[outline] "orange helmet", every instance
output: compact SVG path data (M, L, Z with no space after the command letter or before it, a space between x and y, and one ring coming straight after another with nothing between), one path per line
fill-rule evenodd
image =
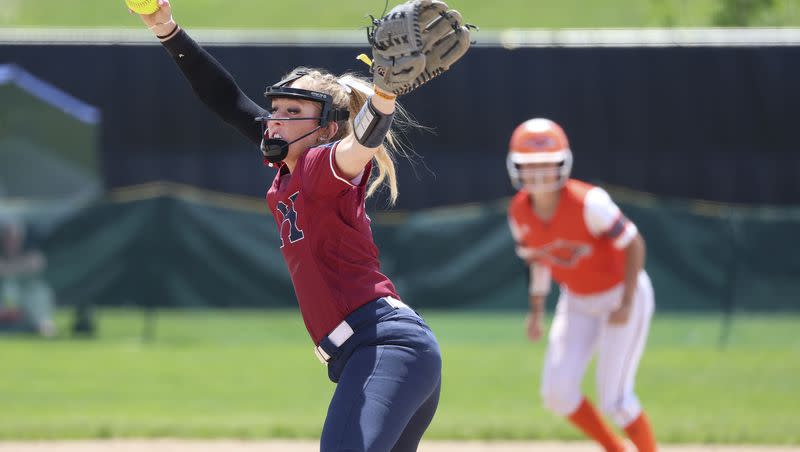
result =
M508 172L513 185L518 189L524 188L531 192L541 192L558 190L564 185L569 177L572 165L572 155L566 135L560 126L551 120L542 118L534 118L524 122L515 129L510 140L507 161ZM549 164L555 164L545 167L525 167L530 164Z

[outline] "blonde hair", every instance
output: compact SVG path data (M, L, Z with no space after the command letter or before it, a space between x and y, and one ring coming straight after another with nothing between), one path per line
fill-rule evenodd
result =
M339 127L336 133L330 140L335 141L340 140L353 133L352 122L369 97L369 93L363 91L357 87L369 88L372 82L353 73L346 73L339 77L325 70L312 68L298 67L292 72L304 71L302 88L329 94L333 97L333 108L347 108L350 114L350 120L339 122ZM414 152L400 139L400 133L408 127L415 127L420 126L398 102L392 127L385 140L374 155L375 165L378 171L372 176L367 189L367 197L371 196L382 186L388 187L390 204L394 205L399 194L397 175L395 165L395 154L411 160Z

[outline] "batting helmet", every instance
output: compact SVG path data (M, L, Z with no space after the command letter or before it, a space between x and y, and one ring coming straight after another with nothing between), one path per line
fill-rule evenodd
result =
M572 156L567 137L562 128L550 119L536 118L525 121L514 130L510 140L507 161L507 168L512 184L518 189L524 188L529 191L534 192L554 191L560 189L566 182L569 177L572 166Z

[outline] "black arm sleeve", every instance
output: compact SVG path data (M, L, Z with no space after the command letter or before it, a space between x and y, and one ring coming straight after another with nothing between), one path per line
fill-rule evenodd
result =
M265 110L244 94L235 82L233 78L221 64L191 38L184 30L180 30L174 37L162 43L191 85L195 93L202 102L251 141L258 145L262 139L261 125L253 118L266 114Z

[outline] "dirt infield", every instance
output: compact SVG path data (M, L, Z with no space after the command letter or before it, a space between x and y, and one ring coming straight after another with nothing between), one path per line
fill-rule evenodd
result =
M318 443L314 441L245 441L223 440L215 441L165 439L163 440L118 440L72 441L18 442L0 442L0 452L200 452L318 452ZM428 441L420 445L419 452L596 452L600 450L595 444L581 442L560 443L556 442L473 442ZM762 446L748 446L669 445L659 448L663 452L800 452L800 447Z

